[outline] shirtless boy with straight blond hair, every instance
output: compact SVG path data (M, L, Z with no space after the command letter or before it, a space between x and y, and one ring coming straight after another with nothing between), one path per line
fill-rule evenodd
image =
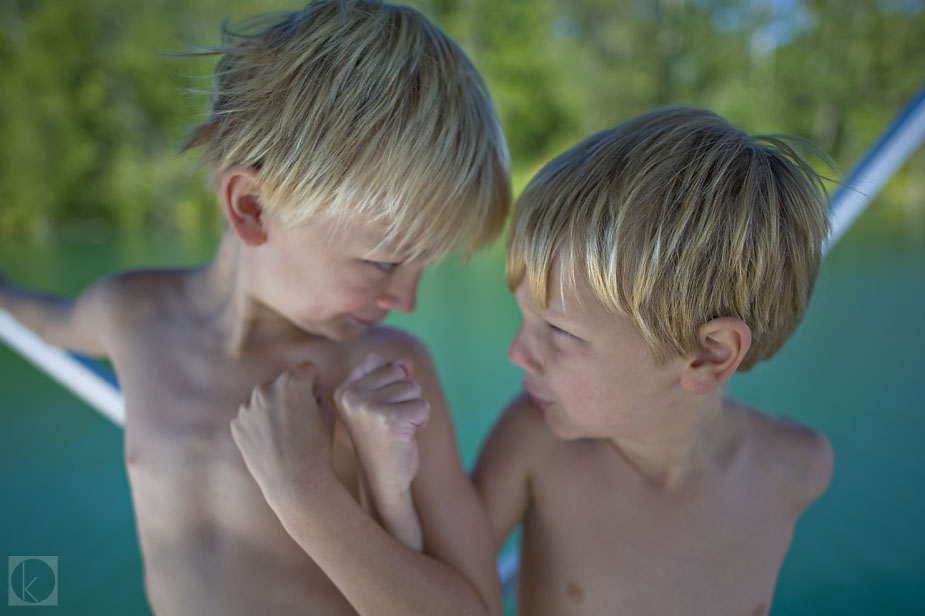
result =
M0 287L0 305L55 346L112 360L126 399L125 452L150 605L158 615L321 615L500 614L500 593L485 513L460 463L451 418L426 349L408 334L377 325L391 310L412 311L421 270L457 245L472 251L498 235L509 207L509 162L503 136L482 78L458 46L416 10L378 1L315 1L301 11L255 22L246 32L224 31L209 118L195 130L189 145L202 147L228 227L213 261L199 269L127 272L98 281L73 302ZM298 401L300 413L284 413L291 401Z
M524 317L508 354L525 371L524 394L512 402L484 446L473 477L489 513L496 546L500 547L516 524L523 521L518 611L529 616L576 614L758 616L768 613L780 567L799 515L827 489L834 463L828 441L813 429L724 398L723 385L730 376L774 355L795 329L809 301L828 227L826 193L818 175L780 138L747 136L707 110L665 107L593 136L552 161L532 180L517 203L508 241L507 276Z

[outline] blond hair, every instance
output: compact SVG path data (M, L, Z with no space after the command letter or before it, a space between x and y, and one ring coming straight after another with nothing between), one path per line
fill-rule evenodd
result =
M413 257L426 253L436 258L460 243L470 252L493 239L501 231L510 201L509 158L504 138L485 84L463 51L443 32L415 9L368 0L312 1L300 12L260 16L236 31L224 26L221 46L201 53L222 56L216 67L209 118L193 132L184 149L204 145L202 163L210 167L213 183L233 165L256 169L266 207L274 208L288 225L296 225L321 214L343 223L357 216L386 223L388 236L383 242L401 246Z
M714 318L729 316L742 319L752 330L752 345L738 370L744 371L775 353L793 332L805 311L817 274L822 242L828 231L827 194L822 179L783 138L774 136L747 136L710 111L678 107L658 109L610 130L596 134L550 162L531 181L516 204L508 241L507 277L513 291L525 278L533 303L546 307L550 270L558 259L564 279L574 284L576 275L584 274L605 308L631 317L660 364L675 354L684 356L699 350L698 327Z

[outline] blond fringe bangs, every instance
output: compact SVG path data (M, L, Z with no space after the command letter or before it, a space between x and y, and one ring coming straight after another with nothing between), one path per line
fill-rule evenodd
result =
M827 201L823 180L783 137L747 137L714 114L697 109L669 108L652 112L616 128L591 137L542 168L517 202L508 238L507 278L512 290L526 280L532 302L541 308L546 306L551 269L558 262L564 291L583 275L606 310L631 317L658 363L699 350L698 327L713 318L733 315L751 327L753 344L740 369L744 371L775 353L791 335L807 307L818 269L822 242L828 230Z

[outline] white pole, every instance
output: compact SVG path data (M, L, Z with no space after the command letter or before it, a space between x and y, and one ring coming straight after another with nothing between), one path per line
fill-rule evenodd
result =
M905 161L918 149L925 139L925 87L923 87L855 167L833 197L831 206L832 218L831 232L823 247L825 253L838 241Z
M0 336L7 344L49 375L117 425L123 426L125 415L124 399L118 388L101 377L64 351L45 342L30 330L18 322L7 312L0 308Z

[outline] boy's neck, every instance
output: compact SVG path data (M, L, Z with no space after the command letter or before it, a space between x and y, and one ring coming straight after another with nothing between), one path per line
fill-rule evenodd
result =
M193 282L196 287L196 295L203 299L198 304L207 326L215 336L215 342L232 357L240 357L254 353L268 346L289 340L305 334L283 317L258 301L252 294L241 259L242 250L238 238L229 230L225 231L213 261L201 270L199 279Z
M678 488L711 467L724 447L727 432L724 421L726 409L723 388L719 387L709 394L696 396L687 400L684 408L675 408L666 422L649 434L631 438L616 438L612 439L619 454L655 488L665 491L670 491Z

